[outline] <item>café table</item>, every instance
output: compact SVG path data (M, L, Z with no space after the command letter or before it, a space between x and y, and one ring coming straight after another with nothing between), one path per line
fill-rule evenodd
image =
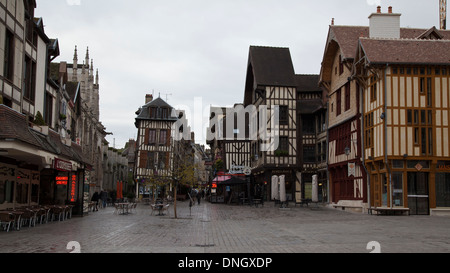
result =
M151 205L153 210L157 210L158 212L157 216L161 216L165 215L161 213L164 207L164 204L160 203L156 203L158 204L153 204Z
M124 215L128 214L129 203L117 203L122 211L122 213L120 213L120 215Z

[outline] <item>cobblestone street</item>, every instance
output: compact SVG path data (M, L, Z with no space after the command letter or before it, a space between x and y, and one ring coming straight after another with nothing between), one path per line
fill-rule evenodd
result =
M109 207L98 212L91 212L86 217L77 217L61 222L52 222L34 227L23 227L20 231L0 232L0 253L68 253L67 244L72 241L79 242L81 253L369 253L367 246L370 241L380 242L381 253L426 253L433 252L450 253L450 217L426 216L378 216L344 211L323 207L316 209L305 207L293 207L281 210L272 203L266 203L264 207L234 206L204 202L189 209L188 202L178 202L178 219L174 219L173 206L169 215L161 216L151 215L150 205L139 204L136 211L127 215L114 215L114 207Z

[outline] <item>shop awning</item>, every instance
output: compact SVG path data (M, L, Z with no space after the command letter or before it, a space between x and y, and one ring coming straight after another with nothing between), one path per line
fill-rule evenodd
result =
M230 175L220 175L215 178L214 179L212 182L222 182L228 180L233 176Z
M247 180L238 178L234 176L231 177L231 178L227 180L220 183L219 185L233 185L246 184L247 182Z

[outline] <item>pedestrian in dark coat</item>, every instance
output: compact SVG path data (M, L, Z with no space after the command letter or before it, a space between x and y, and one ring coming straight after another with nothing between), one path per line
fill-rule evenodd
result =
M98 193L99 192L95 192L92 197L91 200L92 201L94 202L95 206L93 210L94 211L98 211L98 202L100 197Z

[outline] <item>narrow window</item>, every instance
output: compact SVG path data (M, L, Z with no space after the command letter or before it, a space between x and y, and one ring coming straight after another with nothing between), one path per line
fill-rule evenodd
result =
M419 128L415 127L417 128L414 128L414 144L417 145L419 144Z
M425 79L426 78L422 77L420 79L420 93L423 94L424 94L425 90Z
M152 129L149 130L149 134L148 138L149 140L148 144L152 145L156 143L156 130Z
M433 139L432 128L428 128L428 146L429 144L428 150L429 148L428 154L431 155L433 154Z
M336 110L336 116L339 116L341 113L341 108L342 110L341 103L342 96L341 94L341 90L340 88L337 92Z
M428 77L427 80L427 103L428 107L432 107L432 78Z
M426 155L427 149L427 135L426 128L421 128L421 149L422 155Z
M24 98L25 98L31 102L34 102L35 98L35 88L36 82L35 84L36 78L36 65L27 55L25 58L25 74L23 90L24 90Z
M345 86L345 111L349 110L350 108L350 82L348 82Z
M166 145L167 141L167 130L160 130L159 140L159 144L162 145Z
M425 110L421 110L421 124L424 125L425 125L427 120L426 119L426 112Z
M14 61L14 34L8 30L6 30L5 44L4 59L4 77L10 81L12 82L13 81Z
M48 92L46 92L45 97L45 121L47 125L52 126L53 107L53 96Z
M281 125L287 125L289 120L289 117L288 106L279 106L279 120Z

